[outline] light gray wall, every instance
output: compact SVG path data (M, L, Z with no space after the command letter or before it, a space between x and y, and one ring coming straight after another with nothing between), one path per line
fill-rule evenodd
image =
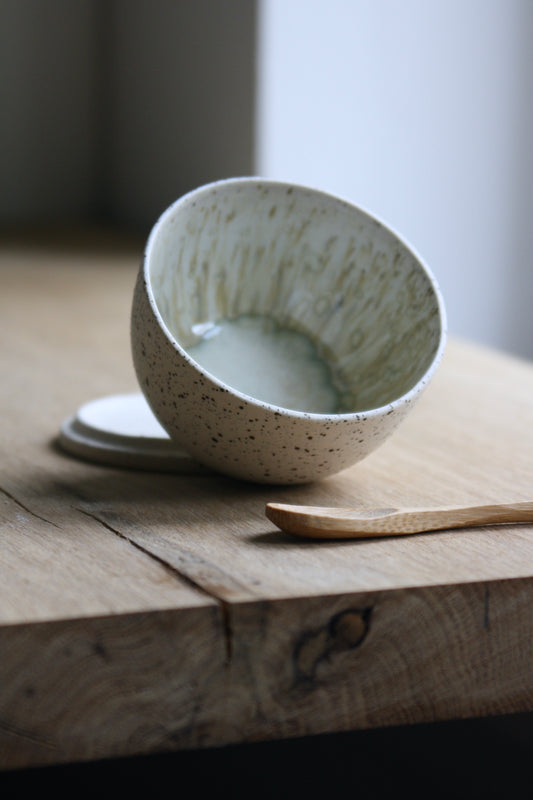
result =
M533 358L533 3L529 0L328 0L259 0L259 32L257 170L265 176L295 180L338 193L377 214L411 242L435 272L445 296L452 333Z
M98 218L146 229L166 206L188 189L210 180L252 172L255 92L255 0L28 0L0 0L0 72L2 97L0 107L0 224Z

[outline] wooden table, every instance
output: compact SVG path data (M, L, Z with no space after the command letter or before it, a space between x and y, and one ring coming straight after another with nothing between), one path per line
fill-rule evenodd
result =
M403 505L528 500L533 494L533 367L528 363L452 339L437 377L410 417L387 444L361 464L316 485L291 488L259 487L216 476L190 476L119 469L77 460L60 451L55 441L62 421L91 398L137 390L129 349L129 310L142 244L125 247L96 242L84 247L6 243L2 249L0 276L1 383L0 566L0 766L6 769L309 735L533 710L533 525L496 527L373 540L334 542L299 541L277 531L263 514L267 500L321 504Z

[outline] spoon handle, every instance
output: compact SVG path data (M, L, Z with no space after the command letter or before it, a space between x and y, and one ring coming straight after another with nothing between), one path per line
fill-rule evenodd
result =
M406 509L390 508L362 509L303 506L275 503L268 503L265 510L266 516L281 530L295 535L316 538L357 538L401 535L447 529L489 525L533 522L533 501L464 507L450 507Z

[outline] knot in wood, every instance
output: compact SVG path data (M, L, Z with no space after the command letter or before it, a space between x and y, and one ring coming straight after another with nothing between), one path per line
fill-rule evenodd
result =
M318 666L332 656L360 646L368 633L372 607L360 609L347 609L336 614L322 627L311 631L305 631L296 644L293 654L296 683L314 681Z
M333 617L330 621L330 635L335 641L335 649L350 649L361 644L368 631L369 625L369 620L371 609L366 609L359 610L348 610L341 612Z

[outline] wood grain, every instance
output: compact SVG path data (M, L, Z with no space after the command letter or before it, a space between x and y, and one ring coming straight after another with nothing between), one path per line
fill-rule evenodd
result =
M142 246L40 247L22 242L3 246L0 270L1 405L0 449L0 766L10 768L431 720L530 710L533 706L533 526L521 525L355 541L303 541L282 534L264 515L267 501L331 506L394 507L479 504L530 500L533 469L533 366L513 357L452 339L437 377L410 417L387 444L361 464L318 484L293 488L259 487L221 477L160 474L113 468L74 459L59 450L55 441L61 422L88 399L137 389L129 349L129 309Z

